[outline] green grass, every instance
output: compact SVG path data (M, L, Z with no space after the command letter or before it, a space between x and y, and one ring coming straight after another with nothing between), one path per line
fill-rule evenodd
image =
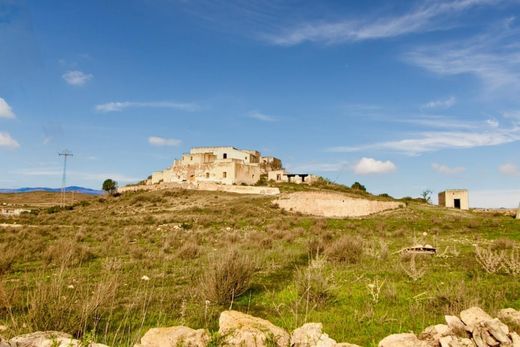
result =
M23 228L0 228L0 323L10 327L4 334L9 336L41 329L59 329L111 345L131 346L148 328L183 324L195 328L208 328L213 332L218 329L218 314L230 305L206 304L199 288L205 285L200 279L212 258L232 248L258 261L259 267L253 278L250 290L233 301L233 308L267 319L289 330L311 321L322 322L326 333L339 342L345 341L374 347L380 339L392 333L412 331L419 332L428 325L443 322L443 314L455 314L475 303L491 313L506 307L520 308L520 279L500 273L487 274L475 260L474 245L488 246L498 239L511 240L513 247L520 248L520 222L510 217L442 209L412 201L404 208L387 213L358 219L330 219L290 214L272 206L272 198L200 191L158 191L152 192L128 193L116 198L90 199L89 204L77 205L71 210L49 211L43 207L39 213L12 218L0 218L0 223L19 223ZM309 302L299 293L296 273L309 265L310 245L320 242L327 247L336 240L349 236L362 238L366 245L358 263L352 264L329 260L320 269L330 284L330 295L325 302ZM430 243L448 257L418 257L417 266L426 271L423 277L413 282L402 268L408 263L395 252L416 242ZM368 284L384 282L377 303L370 297ZM199 247L187 255L179 251L187 244ZM372 251L382 244L388 249L378 255ZM90 313L82 316L87 303L94 305ZM61 317L43 321L36 318L43 314L47 317Z

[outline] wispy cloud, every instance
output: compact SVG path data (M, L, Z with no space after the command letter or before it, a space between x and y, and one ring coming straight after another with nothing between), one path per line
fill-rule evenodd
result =
M499 172L505 175L512 176L520 176L520 168L516 165L512 163L507 163L500 165L498 168Z
M4 99L0 97L0 118L8 118L10 119L15 118L15 114L10 106L5 99Z
M488 91L492 91L506 87L520 89L520 47L517 43L517 38L520 34L520 30L506 26L481 35L464 40L457 40L446 44L425 46L412 51L405 55L406 61L439 75L473 75L481 81L484 88Z
M165 138L157 136L150 136L148 139L149 144L153 146L179 146L182 142L181 140L172 138Z
M353 167L354 173L362 175L390 173L396 171L396 167L394 163L390 161L381 161L371 158L362 157Z
M408 138L394 141L381 142L359 146L342 146L329 148L328 151L335 152L355 152L363 150L383 150L394 151L412 155L422 154L421 153L453 148L468 148L498 145L515 142L520 140L520 127L514 127L510 129L496 128L487 130L473 131L451 131L425 132L419 133L417 137Z
M275 117L274 116L263 113L256 111L250 111L247 116L250 118L258 120L265 122L274 122L279 120Z
M454 106L456 102L456 98L452 96L449 97L444 99L433 100L426 103L422 105L422 108L427 109L440 109L438 108L445 109L450 108Z
M166 108L173 109L190 112L195 112L201 110L201 108L198 104L194 103L178 102L169 101L147 102L137 102L126 101L122 102L110 102L102 104L96 105L95 109L99 112L119 112L129 108Z
M432 164L432 169L437 172L441 174L448 175L454 175L462 173L465 171L465 168L460 166L458 167L450 167L446 165L435 163Z
M83 86L93 78L93 74L88 74L78 70L73 70L65 73L62 76L66 83L73 86Z
M3 147L10 149L16 149L20 147L20 144L13 138L12 138L10 134L6 132L0 132L0 148Z
M484 127L497 127L498 123L496 120L474 121L463 120L455 118L438 115L423 115L420 116L402 119L397 118L392 120L398 122L407 123L424 127L440 129L481 129Z
M428 1L404 14L379 18L369 17L362 19L348 19L336 21L307 22L273 34L266 34L262 37L272 44L290 46L308 42L338 43L387 38L420 32L443 29L442 23L449 17L476 6L494 4L497 0L457 0L453 1Z

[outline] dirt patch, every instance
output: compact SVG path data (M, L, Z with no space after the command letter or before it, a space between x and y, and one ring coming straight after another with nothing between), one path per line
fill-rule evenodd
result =
M297 192L285 195L274 201L279 207L288 211L301 213L311 215L329 217L356 217L365 216L384 211L406 206L403 202L370 200L350 197L344 194L328 192Z

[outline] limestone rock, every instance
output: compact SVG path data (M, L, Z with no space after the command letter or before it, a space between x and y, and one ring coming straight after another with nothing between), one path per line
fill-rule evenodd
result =
M511 324L520 327L520 311L518 311L512 308L507 308L499 311L498 316L499 319L507 324Z
M347 343L343 342L345 343L338 343L334 346L337 347L361 347L361 346L354 344Z
M50 331L43 332L36 332L19 336L12 338L9 342L12 347L78 347L85 346L84 342L77 340L73 339L71 335L62 332ZM109 347L102 344L90 343L87 347Z
M464 338L456 336L444 336L439 339L440 346L443 347L475 347L475 345L472 340L468 338Z
M204 329L195 330L188 327L180 326L173 326L175 327L157 328L153 328L147 331L141 339L140 344L136 344L135 347L174 347L178 346L189 347L203 347L207 345L210 339L209 333Z
M326 334L322 332L322 323L306 323L302 327L295 329L291 337L291 347L333 347L337 345L336 341L332 339Z
M11 347L11 346L7 340L1 336L0 337L0 347Z
M419 340L415 334L407 333L401 334L394 334L386 337L378 343L378 347L427 347L431 346L427 342Z
M437 343L439 342L440 338L448 335L452 332L448 325L441 324L437 324L437 325L430 326L425 329L419 336L420 339L423 340L433 341Z
M446 315L445 314L445 319L447 324L452 331L457 335L465 335L462 337L467 337L467 330L471 331L462 321L461 319L456 316Z
M259 347L276 345L286 347L290 341L290 335L284 330L263 319L254 317L237 311L223 311L220 316L219 321L219 332L224 338L224 343L229 346L254 346Z
M501 322L499 319L496 318L485 322L484 325L487 329L490 334L499 342L505 344L511 344L511 341L507 335L509 334L509 330L508 326Z
M492 319L492 317L488 315L485 311L478 307L471 307L471 308L464 310L460 313L460 317L463 322L468 326L472 327L476 325L481 322L487 321Z
M512 346L515 347L520 347L520 336L515 332L511 332L510 336L512 341Z

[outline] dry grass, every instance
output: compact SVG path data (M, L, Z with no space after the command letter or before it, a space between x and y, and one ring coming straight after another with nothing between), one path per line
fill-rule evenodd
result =
M363 254L363 240L359 237L346 235L337 240L330 243L325 247L324 253L328 259L336 262L350 264L355 264L360 262Z

